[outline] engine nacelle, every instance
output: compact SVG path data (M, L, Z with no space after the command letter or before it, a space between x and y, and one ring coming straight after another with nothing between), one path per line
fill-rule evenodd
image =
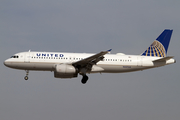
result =
M56 72L61 73L67 74L65 73L69 74L76 73L76 68L75 70L74 66L66 64L58 64L60 65L56 65Z
M77 75L78 75L76 70L72 65L64 64L58 64L60 65L56 65L55 72L54 73L54 77L59 78L68 78L77 77Z

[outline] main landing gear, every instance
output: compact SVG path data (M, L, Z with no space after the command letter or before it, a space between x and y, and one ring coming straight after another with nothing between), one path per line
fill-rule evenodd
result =
M82 84L85 84L88 80L88 76L87 75L83 75L82 81L81 79Z
M25 80L29 80L28 79L29 70L25 70L26 72L26 76L24 78Z

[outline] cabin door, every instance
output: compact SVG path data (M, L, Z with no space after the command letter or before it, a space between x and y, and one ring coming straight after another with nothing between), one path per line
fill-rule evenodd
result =
M29 63L30 61L30 52L26 52L28 53L24 53L24 62Z

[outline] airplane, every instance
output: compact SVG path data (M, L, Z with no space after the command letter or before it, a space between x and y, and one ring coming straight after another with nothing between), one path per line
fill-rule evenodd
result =
M126 55L122 53L112 54L110 54L111 49L109 50L100 52L96 54L78 53L53 52L33 52L29 50L28 52L21 52L14 55L10 58L4 61L4 65L8 67L16 69L24 70L26 71L26 75L23 79L28 80L28 75L30 70L41 71L53 71L54 73L54 77L57 78L71 78L78 77L78 74L83 76L81 81L83 85L87 82L88 78L87 74L94 73L121 73L128 72L139 71L152 68L159 67L175 63L177 61L172 57L174 56L167 56L167 53L169 44L173 30L167 29L165 29L159 36L142 54L138 55Z

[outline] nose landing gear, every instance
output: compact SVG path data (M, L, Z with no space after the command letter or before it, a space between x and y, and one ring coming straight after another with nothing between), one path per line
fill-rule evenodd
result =
M26 76L24 78L25 80L29 80L28 79L29 70L25 70L26 72Z

